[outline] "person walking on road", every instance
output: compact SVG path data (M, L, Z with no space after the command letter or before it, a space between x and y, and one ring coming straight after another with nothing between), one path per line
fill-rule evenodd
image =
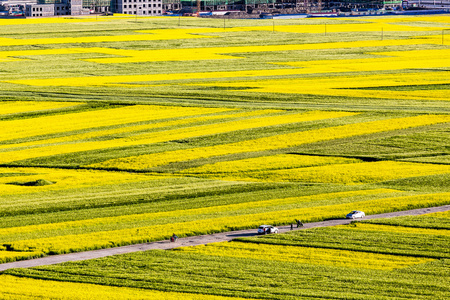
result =
M171 236L170 241L172 242L176 242L178 238L177 234L176 236L175 233Z

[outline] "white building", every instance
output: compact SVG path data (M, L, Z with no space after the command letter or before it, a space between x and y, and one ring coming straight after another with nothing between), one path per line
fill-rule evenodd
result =
M162 0L116 0L115 12L120 13L126 14L130 14L144 16L158 16L163 14L162 5Z
M26 16L35 17L39 17L65 15L79 15L89 13L89 10L85 9L83 11L83 0L11 0L7 1L2 1L1 3L4 7L8 7L9 12L16 11L23 11Z
M407 0L408 6L413 7L423 8L432 9L450 9L450 0L409 0L408 2Z

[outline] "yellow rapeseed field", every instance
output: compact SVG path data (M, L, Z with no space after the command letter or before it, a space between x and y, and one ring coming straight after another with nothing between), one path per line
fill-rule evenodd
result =
M288 224L300 216L307 222L320 220L326 218L341 218L356 207L364 211L368 214L374 214L388 211L401 210L417 206L437 206L449 203L449 193L439 193L410 196L403 196L331 205L309 207L249 214L242 214L222 217L215 212L214 208L204 208L211 211L210 216L193 221L186 221L178 223L170 223L113 230L74 234L58 235L56 231L51 231L53 236L31 239L7 241L8 232L4 232L5 236L1 237L3 243L11 244L16 250L33 251L38 256L49 252L64 253L104 248L108 247L166 239L175 231L180 236L206 234L216 232L227 231L234 228L255 228L263 223L282 224ZM62 224L62 226L69 225L81 226L84 221L74 223ZM49 225L49 229L57 229L58 225ZM39 226L31 226L30 230L39 230ZM19 258L25 252L15 252ZM27 232L26 228L16 230ZM90 220L85 220L86 224L90 224ZM46 229L44 224L41 229ZM158 213L163 217L164 213ZM98 223L94 219L93 224ZM183 213L178 210L178 214ZM107 220L98 220L102 222Z
M243 59L242 54L249 53L291 51L328 49L359 48L382 46L392 46L415 45L439 43L440 39L436 38L432 40L428 39L394 40L380 41L371 41L343 42L331 43L287 45L253 46L221 47L188 48L182 49L146 50L119 50L105 48L81 49L73 49L74 53L98 53L110 54L120 56L115 58L105 58L83 59L86 61L100 63L125 63L167 61L215 60L234 59ZM27 52L28 55L45 55L44 49L39 52ZM9 54L5 53L8 57L27 54L13 52ZM448 53L448 49L442 49L442 52ZM395 62L395 58L385 59ZM445 67L446 63L444 60L443 64ZM299 74L304 73L298 70ZM71 50L62 50L65 51L73 51ZM66 54L62 51L61 54Z
M87 140L93 138L104 137L106 138L110 135L129 133L129 134L138 133L141 131L174 126L185 126L191 124L217 120L223 120L253 117L267 115L265 114L279 113L284 112L281 110L255 110L257 111L243 112L236 112L229 114L222 114L202 116L188 116L184 118L171 121L160 121L156 123L146 124L141 125L133 123L121 124L121 128L104 129L105 126L89 128L89 132L77 134L73 134L69 131L64 136L56 138L39 139L35 141L2 145L0 145L0 149L17 148L41 145L47 146L60 143Z
M92 86L107 85L131 82L171 81L175 80L200 78L204 79L248 77L333 73L339 73L353 71L369 71L410 69L413 65L415 69L441 68L448 66L448 49L434 49L432 50L400 51L392 52L370 52L366 54L380 55L385 57L358 59L277 63L294 67L296 69L281 69L259 70L216 72L178 73L151 75L126 75L96 76L69 78L10 80L6 82L21 84L43 86ZM238 59L243 57L232 55L234 54L266 52L353 48L399 46L417 45L434 43L428 38L424 39L343 42L312 44L261 46L217 47L155 50L138 50L97 48L72 48L37 50L9 51L0 51L0 59L5 61L12 60L18 60L20 56L90 53L98 53L119 56L114 58L106 58L84 59L87 61L99 63L120 63L170 61L181 61L227 59ZM438 44L441 40L436 36L434 44ZM411 57L415 57L414 65L411 64Z
M373 253L335 249L316 248L297 246L275 245L234 242L220 242L206 245L177 248L177 251L203 254L211 256L221 256L247 258L263 260L280 261L290 262L303 264L326 265L347 268L352 268L356 265L360 268L366 269L389 270L408 267L417 264L433 261L433 259L407 256L403 256Z
M416 99L419 100L436 100L449 101L449 89L441 89L433 90L421 89L420 86L435 85L445 85L450 84L450 79L437 72L430 72L424 71L419 73L372 74L370 75L348 75L321 77L292 79L273 79L207 83L197 84L189 84L192 86L196 85L220 87L234 88L239 89L246 88L246 92L271 93L285 93L302 94L367 98L403 99L408 100ZM412 90L389 90L388 87L410 87ZM411 82L414 82L415 87L411 87Z
M338 157L314 156L290 154L279 154L281 155L265 156L247 159L231 161L221 162L205 165L200 167L187 169L180 172L182 174L193 174L204 175L209 174L212 176L226 176L227 174L232 177L236 174L236 178L251 178L254 171L255 172L261 172L269 170L280 170L284 169L291 170L297 168L301 168L315 166L354 163L360 163L361 161L357 159L346 158Z
M137 87L136 82L142 82L142 86L153 86L146 82L203 79L209 79L214 82L208 82L193 84L185 84L186 89L193 86L220 87L238 90L245 88L246 92L252 92L300 94L365 98L434 100L449 101L449 91L445 89L429 90L420 88L420 86L449 84L450 80L440 73L424 71L419 73L405 73L366 75L347 75L294 79L272 79L223 82L216 82L218 78L247 78L263 76L280 76L337 72L336 68L324 69L325 68L286 69L239 71L184 73L149 75L129 75L95 76L71 78L37 79L30 79L6 81L10 83L39 86L106 86ZM407 67L406 63L397 65L393 64L390 68L388 64L379 64L375 63L362 64L372 71L377 69L402 70ZM410 90L389 90L390 87L410 87ZM430 61L431 66L439 64L439 60ZM351 68L340 68L340 72L348 72ZM429 63L425 61L421 65L425 66ZM411 87L411 82L414 82L416 87ZM442 61L445 65L446 58ZM371 88L380 88L375 90Z
M353 184L359 184L372 183L402 178L433 175L450 173L450 166L446 165L439 165L415 163L390 161L370 162L357 162L353 160L343 161L343 165L337 158L334 163L330 158L328 165L314 167L293 167L288 169L276 170L265 170L263 169L254 171L247 169L241 169L237 168L236 172L231 171L238 162L222 163L218 163L218 168L216 168L216 164L183 171L183 173L188 174L192 173L197 175L215 178L220 178L228 180L247 180L270 181L307 182ZM224 169L230 171L220 171Z
M58 190L94 186L98 186L112 184L117 184L129 182L134 182L150 180L165 177L164 175L136 174L129 173L88 170L45 168L0 168L0 195L22 194L54 190ZM36 180L43 179L52 183L48 185L30 187L22 184L38 181Z
M103 54L107 57L86 58L85 62L104 63L125 63L152 62L245 59L245 53L251 53L343 49L357 49L372 48L364 55L375 56L362 59L333 59L310 61L297 61L275 62L291 68L260 70L157 74L96 75L83 77L28 79L6 80L6 82L23 85L46 86L124 86L137 87L139 82L144 86L163 81L167 84L179 85L179 80L206 79L210 81L196 85L235 88L247 88L246 92L305 94L328 96L359 97L384 99L449 100L449 89L424 89L420 86L450 84L447 78L428 70L449 67L449 50L445 48L435 48L443 44L443 37L435 33L446 28L448 18L444 16L432 17L402 17L367 18L362 22L342 24L311 24L268 26L256 26L223 28L191 28L136 30L134 34L120 35L47 38L36 39L0 38L0 46L47 45L57 45L87 43L163 40L177 40L216 37L224 32L228 33L263 32L274 31L286 33L304 34L337 33L367 33L374 34L378 32L394 33L405 32L406 38L374 38L358 41L345 41L298 44L176 48L140 50L105 47L65 47L54 49L0 51L0 61L16 61L32 56L51 55L94 54ZM215 82L226 78L239 78L291 76L300 76L304 74L328 74L341 75L314 78L276 79L260 79L252 81ZM21 24L95 21L89 18L69 19L61 18L61 20L44 19L40 21L10 21L11 24ZM414 46L437 46L430 49L395 51L385 51L385 47ZM347 73L397 71L395 74L378 74L352 75ZM406 86L411 89L401 91L388 89L397 86ZM412 21L417 22L426 22L427 26L412 25ZM415 33L428 33L428 35L409 37ZM410 74L410 69L423 71ZM377 47L384 50L379 52L372 50ZM411 87L411 81L417 88Z
M35 101L12 101L10 102L0 102L0 115L4 115L20 113L31 112L43 111L55 109L71 107L81 105L80 103L65 102Z
M142 121L146 121L191 116L221 112L230 111L230 109L224 108L207 108L191 107L187 108L183 107L167 106L139 105L116 108L82 112L60 115L43 116L35 118L1 121L1 130L2 134L0 140L1 141L31 137L39 135L52 134L77 130L91 129L97 127L119 125L130 123L136 123Z
M0 102L0 193L3 197L0 208L18 224L24 210L25 225L0 229L0 262L166 239L175 231L180 237L256 227L261 224L287 225L299 216L306 222L342 217L356 208L370 214L449 204L450 194L443 188L445 176L436 176L439 184L427 190L426 182L412 189L373 188L390 186L388 181L402 178L449 174L449 165L391 161L366 162L353 158L285 154L328 143L335 147L358 136L406 138L404 153L414 157L407 145L424 137L433 139L433 149L445 149L434 129L441 130L450 118L443 107L450 98L450 77L445 75L450 67L450 49L444 42L444 31L450 23L450 16L391 17L367 18L361 22L353 18L329 21L314 19L300 22L292 21L276 26L262 20L264 26L199 28L203 21L197 18L191 26L175 26L161 17L149 23L126 20L131 16L119 16L114 18L90 17L14 19L0 19L0 28L18 28L17 32L25 32L27 27L43 24L42 32L57 23L96 29L91 32L81 31L74 35L62 29L51 33L33 32L0 36L0 61L4 66L0 85L5 88L4 99L44 99L57 96L48 102L26 101ZM263 259L344 267L360 263L370 269L391 270L431 261L427 259L347 251L230 243L222 243L182 250L209 255ZM127 289L72 283L60 283L0 275L3 296L7 299L25 299L29 296L62 299L83 298L164 299L228 299L219 297ZM422 229L381 225L359 224L354 229L449 236L448 230ZM104 34L108 21L124 17L119 29ZM54 58L56 63L55 73L39 68ZM130 205L130 212L119 207L98 208L96 205ZM14 167L36 158L29 163L44 166L24 168ZM248 154L250 159L216 162ZM68 167L78 164L84 169L58 169L59 164ZM122 198L120 203L108 203L108 197ZM196 167L181 171L185 161ZM73 207L82 207L83 213L78 216ZM434 215L447 219L448 212ZM380 112L377 105L383 106L387 114ZM89 219L92 208L97 217ZM158 179L167 179L160 188ZM36 216L25 214L36 209ZM94 169L123 170L108 172ZM34 184L43 179L45 185Z
M85 16L71 17L73 16L65 18L66 17L60 17L56 18L52 17L42 18L16 18L12 19L4 18L0 19L0 26L21 25L49 24L73 23L81 23L97 21L101 20L106 21L110 18L108 17L100 17Z
M351 230L377 231L386 232L407 233L418 234L431 235L435 235L450 236L450 230L440 229L423 228L411 227L398 226L382 225L376 224L356 223L355 226L352 226ZM348 227L344 226L339 226L339 228L343 228L348 229Z
M354 113L312 111L298 114L288 114L277 116L250 118L245 120L224 122L216 124L193 127L188 127L166 131L144 134L122 138L110 138L104 141L83 141L69 144L61 143L40 146L38 151L33 147L29 147L9 148L0 149L3 152L0 161L4 163L32 158L83 151L157 143L186 138L209 135L240 130L293 123L320 120L336 117L354 115ZM8 123L12 131L16 131L18 136L32 136L43 127L42 131L48 130L47 134L56 127L60 132L78 129L84 129L90 126L94 127L102 125L106 126L129 122L133 119L138 122L140 116L144 120L150 120L160 118L178 117L202 113L228 111L224 109L194 109L191 113L189 109L175 108L171 115L168 107L166 113L160 112L150 113L152 110L151 105L142 109L139 105L130 112L136 112L136 119L132 114L128 115L126 110L122 115L120 109L117 113L107 110L103 112L105 116L100 113L96 117L95 112L86 113L87 116L76 116L76 121L72 121L73 116L68 115L66 127L63 117L61 123L56 123L57 117L43 118L42 122L48 122L55 127L40 125L39 119L35 120L19 120ZM30 128L26 127L30 123L36 123L35 127ZM12 128L17 124L18 128Z
M0 250L0 263L2 263L19 260L23 260L35 258L43 256L44 254L41 250L37 251L27 251L23 252L11 251L4 251L3 248L1 252Z
M292 147L304 144L368 134L434 124L449 122L450 116L444 115L424 115L413 117L391 119L346 125L286 134L282 134L271 137L262 138L229 144L206 147L172 151L117 159L111 160L96 164L90 165L90 167L145 170L150 168L175 162L230 154L271 150ZM349 115L344 113L340 114L336 113L335 117ZM331 113L329 117L333 117Z
M428 215L433 217L446 218L450 218L450 209L449 211L441 212L440 212L429 214Z
M204 28L182 29L175 29L138 30L138 34L114 36L93 36L62 38L24 39L4 38L0 38L0 46L25 45L64 44L83 43L112 42L150 40L196 39L208 37L207 34L212 33L223 32L223 29L215 28ZM396 18L374 19L368 20L364 23L350 24L329 24L326 30L331 33L348 32L362 32L397 31L419 32L437 30L445 28L440 22L445 23L445 17L435 19L423 19L428 21L435 22L435 27L425 27L411 26L407 23L409 19ZM38 24L65 23L107 22L110 18L78 18L46 18L19 20L1 20L0 25ZM276 26L276 32L303 33L315 34L324 32L324 26L315 24L302 24L304 25ZM225 29L229 32L266 31L274 31L273 26L249 26L247 27L237 27Z
M193 209L189 209L161 212L136 214L121 216L98 218L76 221L62 222L47 224L33 225L18 227L0 229L0 240L5 239L6 236L13 236L19 234L67 229L95 227L101 225L110 224L120 224L131 223L148 220L161 220L163 223L166 218L171 218L187 216L202 215L210 215L212 216L227 212L248 210L250 209L268 207L275 207L288 204L298 204L328 200L339 200L348 199L352 197L365 196L372 196L377 197L381 195L390 195L394 193L400 193L400 191L389 189L376 189L372 190L366 190L330 193L297 197L292 197L241 203Z
M306 74L334 73L357 72L374 72L392 70L407 70L412 68L417 69L442 68L450 66L450 58L448 57L450 53L450 49L430 49L426 50L395 51L387 52L369 52L366 54L375 56L370 58L350 59L324 60L312 61L283 62L278 64L283 65L287 65L299 68Z
M62 300L93 299L106 300L115 299L119 300L138 299L165 300L198 300L222 300L241 299L243 298L217 296L211 295L194 294L170 292L166 292L154 290L124 287L120 287L82 283L34 279L33 278L19 277L8 275L0 275L0 279L2 283L1 292L2 299L14 300L37 299L55 299Z
M116 42L139 41L164 40L189 39L207 38L208 36L197 35L191 34L192 30L168 29L164 30L152 30L150 34L136 34L112 36L108 35L102 36L91 36L75 37L53 38L27 39L4 38L0 38L0 46L13 46L36 45L63 44L84 44L106 42Z

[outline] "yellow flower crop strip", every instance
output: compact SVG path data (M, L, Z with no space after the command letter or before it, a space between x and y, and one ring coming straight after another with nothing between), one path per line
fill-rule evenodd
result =
M120 49L96 47L90 48L69 48L55 49L33 50L26 50L4 51L0 51L0 58L4 61L9 61L28 60L24 58L19 57L50 55L65 55L85 53L100 53L119 57L115 58L97 59L82 59L86 61L102 63L121 63L130 62L153 61L180 61L193 60L195 54L202 55L202 59L226 59L227 57L220 54L214 52L220 52L219 48L205 48L183 49L148 50L138 50ZM109 36L108 39L123 40L127 38L123 36L115 37ZM83 38L85 42L93 42L94 36L89 38ZM133 37L139 37L139 35L133 35ZM228 57L236 59L238 57ZM94 37L98 39L103 37ZM165 51L168 54L164 55Z
M5 115L19 113L32 112L55 109L71 107L83 104L83 103L70 102L66 102L34 101L9 101L7 102L0 102L0 115Z
M362 223L358 223L350 229L352 230L375 231L387 232L406 233L418 234L431 235L435 235L450 236L450 230L442 229L419 228L415 227L394 226L392 225L372 224ZM348 229L346 226L340 226L338 227Z
M304 94L317 95L370 98L417 100L434 100L450 101L448 89L438 90L427 90L411 87L411 82L414 82L415 86L440 85L446 85L450 84L450 78L442 76L441 72L429 72L425 71L418 73L406 73L363 75L319 77L313 78L285 79L273 79L225 82L190 84L187 86L208 86L234 88L241 89L246 87L246 92L281 93ZM401 86L410 87L410 90L388 90L387 88ZM372 88L385 88L387 90L379 89L369 89Z
M215 28L193 28L191 29L166 29L144 30L136 31L143 34L112 36L93 36L64 38L22 39L16 39L4 38L0 39L0 45L10 46L13 45L35 45L58 44L88 43L101 42L121 42L125 41L158 40L191 39L205 38L210 37L204 34L223 32L223 29ZM352 24L328 24L327 28L327 32L333 33L344 32L379 32L381 22L383 30L387 32L392 31L403 32L401 31L416 32L421 32L441 30L443 26L437 22L436 27L429 27L409 26L408 19L402 21L394 19L379 20L378 18L372 20L368 20L364 23ZM281 32L318 34L324 32L324 26L316 24L303 24L301 25L280 25L276 27L276 31ZM56 19L44 18L37 20L37 19L21 21L17 20L13 20L9 21L1 20L0 25L25 24L60 23L91 22L94 19L86 18L69 19L61 18ZM273 26L250 26L248 27L242 27L228 28L226 32L270 31L274 30ZM100 18L99 21L110 21L105 18Z
M83 59L84 61L100 63L133 63L137 62L178 61L206 60L223 59L242 59L241 53L249 53L306 50L331 49L397 46L410 45L433 44L441 44L441 38L437 36L430 38L418 39L361 41L326 43L283 45L249 46L227 47L208 47L198 48L139 50L104 48L99 47L85 48L69 48L57 49L4 51L0 52L0 59L4 61L14 61L21 60L20 56L48 55L67 54L90 53L98 53L116 56L118 57ZM85 79L79 78L72 85L99 85L102 77L96 76L91 76ZM306 70L299 69L295 70L295 74L316 73L323 73L323 67L316 70L316 63L314 61ZM119 77L109 76L104 77L116 79L116 82L126 82L135 79L132 81L142 81L145 79L131 75L128 80L126 76ZM7 81L15 83L33 84L33 81ZM84 42L94 42L94 37L90 37L88 38L82 38ZM122 38L109 36L107 39L125 40L126 36ZM357 66L357 60L348 62L353 66ZM150 38L146 38L142 35L142 40L149 39L156 36L150 34ZM385 58L392 61L394 67L395 63L394 58ZM46 79L35 81L41 83L42 86ZM139 35L132 35L131 38L138 39ZM389 64L385 64L383 68L390 69ZM264 70L270 75L274 70ZM211 76L208 71L202 76ZM445 56L443 56L443 64L446 64ZM372 65L376 70L380 66ZM234 72L224 72L224 74L231 74ZM33 45L39 42L32 40ZM26 40L19 40L26 44ZM193 73L191 77L198 77ZM439 52L449 51L444 49ZM103 37L95 37L97 40ZM4 45L9 43L5 40ZM232 76L221 76L224 77L234 77ZM58 84L57 82L49 85ZM392 69L398 69L397 66ZM55 39L54 43L58 43ZM432 56L429 60L433 60ZM248 77L252 73L248 73ZM68 81L67 85L71 85Z
M42 256L45 254L41 251L26 251L22 252L14 251L10 251L0 250L0 263L13 262L11 261L24 260L28 259L37 258ZM2 289L0 286L0 294L1 296Z
M21 149L14 151L2 152L2 155L0 157L0 163L11 163L11 162L40 157L64 154L78 152L96 150L109 148L113 148L121 146L130 146L144 144L146 143L142 142L132 142L132 141L119 144L113 140L106 140L108 141L96 142L88 142L76 143L72 144L68 143L59 144L47 146L39 147L38 150L35 148L29 148ZM7 149L2 151L9 151Z
M316 206L313 208L303 208L280 211L276 211L269 213L262 213L258 215L258 219L262 222L272 223L276 224L283 223L289 223L298 216L302 216L302 220L309 222L321 220L329 218L341 218L356 207L360 210L364 211L367 215L380 213L390 211L398 211L408 209L412 207L428 207L446 205L450 203L450 193L437 193L435 194L430 194L407 196L394 197L379 199L363 201L324 206ZM244 222L247 216L242 216L241 221ZM256 219L256 215L252 216Z
M195 294L157 291L155 290L111 286L59 281L45 280L7 275L0 275L0 280L2 284L0 288L0 292L2 299L14 300L31 299L56 299L65 300L88 299L108 300L113 299L122 300L137 299L166 300L221 300L242 299L242 298Z
M64 253L109 247L164 239L170 237L174 231L180 236L206 234L233 229L258 227L261 223L287 224L299 216L305 221L315 221L330 218L340 218L356 207L363 210L368 214L378 213L395 210L400 210L416 206L427 207L448 204L450 192L449 193L432 194L380 199L308 208L303 208L234 216L204 219L178 223L172 223L134 228L105 231L74 235L58 236L9 242L14 248L26 250L31 249L39 250L46 254L50 251ZM4 239L1 243L8 243Z
M417 86L421 86L441 84L450 84L450 80L438 72L421 72L421 73L366 75L341 76L294 79L267 79L255 81L217 82L208 83L188 84L185 86L206 86L234 88L238 90L246 87L246 92L257 92L302 94L367 98L418 100L436 100L449 101L449 90L415 90L410 86L410 82L415 81ZM130 81L135 88L135 82L142 82L146 86L144 82L226 78L269 76L279 76L305 74L313 72L328 72L327 70L313 69L276 69L274 70L265 70L197 73L162 74L154 75L128 75L80 77L5 81L10 83L39 86L129 86ZM402 91L377 89L373 90L364 88L388 88L394 85L409 87L413 90Z
M112 58L104 58L82 59L85 61L100 63L128 63L156 61L178 61L205 60L242 59L242 53L276 52L283 51L315 50L322 49L359 48L367 47L422 44L426 42L426 44L433 43L430 39L424 40L416 39L418 40L400 40L372 41L369 44L367 41L327 43L309 44L279 45L253 46L219 47L188 48L178 49L150 50L127 50L119 51L115 49L101 48L93 48L90 52L97 52L119 56ZM35 50L40 52L33 54L32 50L27 54L36 55L45 55L45 50ZM14 57L26 54L14 53L5 53L7 57ZM79 51L88 52L90 49L74 50ZM303 74L302 70L298 70L299 74ZM440 52L449 52L444 49ZM392 62L395 59L391 58Z
M180 139L206 135L216 134L234 131L273 126L324 119L323 118L329 113L321 111L313 111L294 114L288 114L273 116L263 117L227 122L222 123L177 129L166 131L162 134L158 132L154 133L146 134L130 138L130 140L148 140L157 142Z
M440 72L424 72L417 73L381 74L376 75L360 76L345 76L339 80L349 82L344 86L338 86L335 78L328 81L326 80L321 83L327 86L323 91L319 91L318 94L329 95L333 94L338 95L346 95L352 97L359 97L397 99L402 99L409 100L413 99L424 100L437 100L450 101L448 90L430 90L418 88L417 90L412 89L403 91L389 90L372 90L364 88L385 88L401 86L409 87L412 81L416 86L439 85L443 85L450 84L450 79L441 76ZM346 92L341 88L347 88Z
M450 17L447 15L432 15L434 16L426 15L418 15L416 16L400 16L390 17L384 16L380 18L372 18L371 17L370 22L381 23L379 24L390 23L397 24L406 23L414 21L421 22L428 22L437 23L436 26L437 26L441 25L438 23L450 23Z
M51 55L71 54L86 53L95 53L99 52L103 50L102 54L108 49L98 48L90 48L86 49L82 48L64 48L60 49L55 49L33 50L18 50L4 51L0 51L0 59L3 61L12 61L29 60L26 58L21 58L24 57L30 56ZM0 45L7 46L8 41L16 41L11 39L4 39L0 38ZM22 40L19 40L19 44Z
M372 253L355 251L333 249L315 248L298 246L276 245L235 242L220 242L206 245L177 248L177 251L202 254L212 256L218 256L247 258L259 260L265 260L289 262L303 264L326 265L341 267L348 267L352 268L356 265L360 268L382 270L389 270L403 268L414 265L432 261L435 259Z
M259 77L310 74L333 73L348 72L359 68L363 71L392 70L401 70L407 68L407 62L401 63L396 63L394 58L389 59L385 58L359 60L364 63L359 67L358 60L353 61L349 60L347 64L342 65L331 61L323 61L313 62L305 68L260 70L236 71L212 72L137 75L121 75L78 77L62 78L40 79L6 80L5 82L28 85L41 86L128 86L130 81L134 87L136 82L144 82L145 86L149 82L202 79L232 78ZM255 82L251 81L241 82L232 82L228 83L216 82L208 85L220 86L239 87L243 86L251 88L268 89L272 84L273 80L262 80ZM447 65L447 60L445 55L441 60L441 64L439 66L439 59L431 57L429 62L425 59L415 62L417 68L426 68L427 64L431 66L441 67ZM296 84L288 89L290 93L299 93L301 85L305 89L304 93L310 93L314 94L314 90L311 90L310 80L304 79L298 82L290 80ZM328 89L332 88L336 89L343 86L341 85L346 82L340 79L340 86L331 78L322 78L323 84L328 84L318 90L321 93ZM285 65L298 66L305 65L306 63L287 62L279 64ZM140 54L148 60L152 57L157 58L144 53ZM373 81L382 79L381 78L372 76L371 79L373 85ZM367 81L368 76L356 76L361 79ZM185 54L173 54L178 57L186 58ZM220 55L214 54L217 59L226 57ZM274 88L269 88L274 92L282 92ZM132 59L130 58L115 58L116 60ZM427 78L427 75L423 75L422 78ZM360 84L356 87L365 87ZM194 57L199 53L193 53ZM213 59L209 55L208 59ZM445 49L440 52L446 52ZM316 85L315 88L321 87ZM348 86L354 88L356 86Z
M194 168L186 169L177 173L184 174L197 174L204 175L208 174L212 176L221 175L225 176L228 175L238 178L251 178L253 173L250 172L273 170L292 169L333 164L361 163L361 160L338 157L327 157L291 154L279 154L281 155L259 157L247 159L214 163Z
M356 95L363 95L363 97L371 98L386 99L395 99L414 100L437 101L450 101L450 89L432 90L427 90L426 88L422 90L400 91L385 91L381 90L375 91L363 88L358 93L357 89L355 90L350 90L346 93L347 97L359 97ZM445 85L449 83L436 83L438 85L440 84ZM404 82L402 85L407 86ZM331 90L327 93L331 94ZM426 86L427 84L423 84Z
M221 112L230 111L233 109L217 108L179 107L169 106L137 105L132 106L67 114L61 115L45 116L36 118L16 120L10 120L0 122L1 141L35 136L40 135L59 133L70 131L87 129L95 127L108 126L162 119L179 117L183 117Z
M39 145L48 146L52 144L77 141L83 140L116 134L127 133L131 133L146 130L174 126L179 126L216 120L225 120L235 118L241 118L258 116L275 113L281 113L283 110L259 110L255 111L230 114L225 114L211 115L199 117L195 116L172 121L164 121L156 123L140 125L131 124L124 124L121 128L108 129L98 128L98 130L80 134L68 134L63 137L39 140L37 141L4 145L0 145L0 151L3 149L34 146Z
M140 34L122 35L112 36L108 35L104 36L95 36L73 37L51 38L29 39L0 38L0 46L13 46L36 45L65 44L86 44L90 43L113 42L140 41L165 40L188 39L208 38L210 36L191 34L192 30L167 29L165 30L155 30L151 31L151 34Z
M294 75L299 73L298 69L278 69L274 70L260 70L238 71L222 71L208 72L186 73L157 74L141 75L121 75L99 76L79 77L40 79L7 80L4 82L19 84L37 86L112 86L129 86L130 81L134 87L136 82L155 82L181 80L186 80L215 78L232 78L245 77L268 76L273 76Z
M250 172L245 173L241 172L218 174L202 172L203 176L217 178L224 177L229 180L250 180L273 181L332 183L345 184L356 184L373 183L402 178L433 175L450 173L450 166L446 165L427 164L390 161L383 161L379 162L374 162L335 164L316 167L296 168L285 170ZM198 174L197 170L193 169L192 172ZM214 170L214 165L210 166Z
M355 113L325 112L316 111L297 114L289 114L282 116L275 116L263 117L232 122L225 122L217 124L185 128L146 134L118 139L111 139L104 141L90 141L78 143L72 143L68 148L66 143L40 147L38 152L35 148L16 149L12 148L9 152L4 148L0 161L4 163L39 157L83 151L148 144L163 142L174 140L194 137L228 132L232 131L285 124L318 120L339 116L355 115Z
M132 223L149 220L160 220L164 223L164 218L188 216L197 216L211 214L217 214L221 212L226 212L244 210L254 208L259 208L271 206L280 206L290 204L313 202L318 201L343 199L351 197L364 196L368 196L372 195L376 197L382 194L387 194L398 193L401 191L389 189L376 189L372 190L366 190L343 192L330 193L297 197L293 197L277 199L265 200L235 204L194 209L188 209L164 212L137 214L121 216L100 218L85 220L25 226L21 227L7 228L0 229L0 240L5 240L5 236L10 236L20 234L56 230L60 230L70 228L85 228L108 224L115 224Z
M428 214L427 215L429 216L441 218L450 218L450 210L448 211L443 212L439 212Z
M407 22L411 22L414 18L395 19L397 18L383 18L364 19L365 23L330 24L327 24L326 33L353 32L380 32L382 29L387 32L389 31L398 32L422 32L438 30L442 30L442 24L436 23L435 27L419 26L412 26ZM320 34L324 33L324 24L301 24L303 25L281 26L276 26L276 30L283 32L305 33ZM354 19L346 19L350 21L354 21ZM270 27L265 27L269 29Z
M450 49L434 49L430 50L395 51L389 52L370 52L366 54L381 56L384 57L378 57L358 59L329 60L288 62L278 63L276 64L293 66L298 68L302 68L305 74L333 73L352 72L370 72L392 70L402 70L411 69L412 65L416 69L424 69L450 67ZM415 62L412 64L411 60Z
M3 173L17 173L17 176L0 176L0 194L4 195L29 193L31 192L67 189L111 184L116 183L134 182L150 180L165 177L164 175L159 175L155 176L143 174L135 174L116 172L112 172L89 170L49 169L41 168L0 168L0 175ZM19 185L24 183L36 181L42 179L54 184L39 186L33 186L32 190L27 186Z
M246 144L251 144L251 148L255 151L260 151L272 149L277 149L273 147L262 144L255 145L260 140L252 140L250 141L220 146L216 146L176 151L171 151L163 153L159 153L151 155L147 155L113 160L102 163L89 165L89 167L110 167L117 168L146 169L158 165L162 165L171 162L180 161L180 155L186 160L205 157L245 152L249 152L249 150L245 149ZM358 113L342 112L317 112L304 113L303 122L321 120L355 115ZM284 135L280 135L271 138L267 138L268 141L277 140L283 140ZM153 156L160 161L154 165L147 160L149 159L153 161ZM243 143L245 147L235 147L240 145ZM301 119L297 119L297 123L301 121Z
M4 19L0 19L0 26L19 25L24 25L45 24L50 24L73 23L95 22L100 21L108 21L108 17L106 18L99 17L97 18L86 16L81 16L77 17L60 17L56 18L52 17L36 18L30 18Z
M368 134L409 128L434 124L445 123L450 121L450 116L446 115L424 115L412 117L382 120L363 123L352 124L300 132L292 133L222 145L208 147L171 151L111 160L96 164L90 165L90 167L94 167L143 170L157 166L177 162L223 155L250 152L278 149L292 147L304 144ZM334 117L340 117L338 112ZM340 116L345 116L344 112ZM333 117L330 113L329 118Z

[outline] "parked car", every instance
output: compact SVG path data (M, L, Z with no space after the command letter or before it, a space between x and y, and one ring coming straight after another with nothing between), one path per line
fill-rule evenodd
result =
M353 211L347 214L346 217L348 219L352 219L361 218L365 217L365 213L364 212L355 210L356 211Z
M258 234L263 234L278 233L278 228L275 227L271 225L260 225L258 229Z

